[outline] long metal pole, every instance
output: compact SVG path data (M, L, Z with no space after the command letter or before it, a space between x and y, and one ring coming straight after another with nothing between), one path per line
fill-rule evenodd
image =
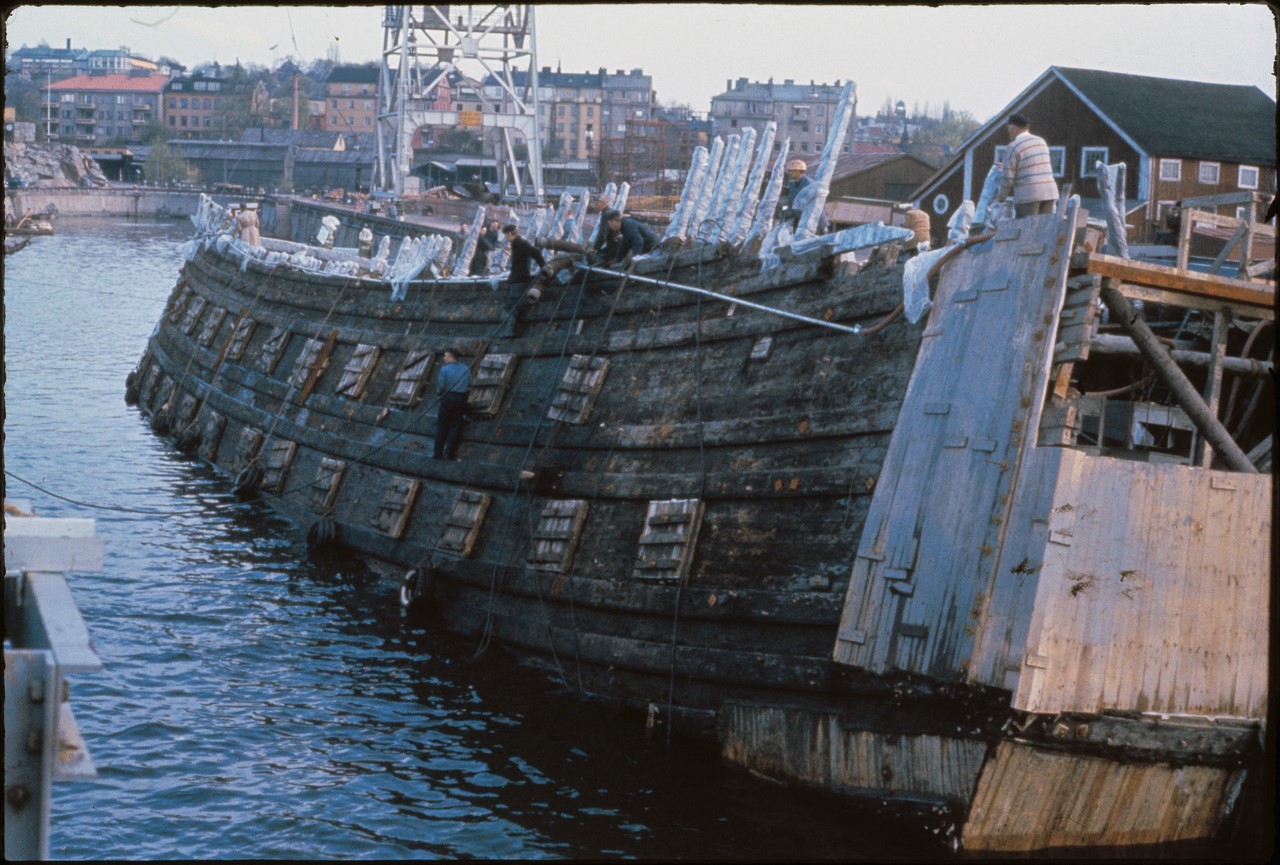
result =
M606 274L620 279L625 278L627 282L639 282L666 288L671 288L708 297L759 310L794 320L855 335L862 335L862 325L847 326L786 311L704 289L661 280L584 265L578 265L579 269L591 273Z

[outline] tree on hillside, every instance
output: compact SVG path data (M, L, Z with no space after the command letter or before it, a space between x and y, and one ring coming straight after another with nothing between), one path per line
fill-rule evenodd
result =
M16 120L24 122L35 122L43 134L44 126L44 117L41 112L41 87L31 79L15 73L7 73L5 77L5 105L15 108Z
M162 184L198 182L199 173L179 154L170 148L166 142L158 141L151 145L144 167L144 177L148 182Z
M969 112L953 112L948 110L948 115L945 119L933 124L921 125L905 149L907 153L940 168L981 125Z

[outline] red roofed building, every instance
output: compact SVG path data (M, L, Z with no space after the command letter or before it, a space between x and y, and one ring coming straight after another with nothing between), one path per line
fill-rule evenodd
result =
M106 144L114 141L137 143L141 141L141 131L150 122L161 119L161 96L169 75L149 74L143 70L130 73L102 74L82 74L51 84L47 89L43 106L49 140L83 147Z

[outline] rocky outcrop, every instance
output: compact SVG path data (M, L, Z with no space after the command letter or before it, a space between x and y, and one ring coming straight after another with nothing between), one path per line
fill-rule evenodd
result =
M83 186L104 187L109 183L97 162L91 157L84 154L75 146L59 144L51 145L5 141L4 146L4 172L6 188L12 179L22 179L27 187L38 188L79 187Z

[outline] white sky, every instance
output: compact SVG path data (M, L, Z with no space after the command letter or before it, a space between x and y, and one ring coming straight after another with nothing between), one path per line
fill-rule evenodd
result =
M686 102L703 113L730 78L825 83L854 79L861 115L874 113L888 98L936 110L945 101L985 122L1052 64L1218 83L1255 85L1274 98L1277 33L1272 11L1264 4L1039 5L959 6L637 4L537 5L538 64L573 72L641 68L651 76L660 102ZM123 6L19 6L6 19L6 51L40 43L89 49L127 46L135 53L155 59L163 53L188 66L211 60L269 65L292 55L304 61L322 58L335 43L344 62L373 61L382 49L381 6L312 7L298 6Z

